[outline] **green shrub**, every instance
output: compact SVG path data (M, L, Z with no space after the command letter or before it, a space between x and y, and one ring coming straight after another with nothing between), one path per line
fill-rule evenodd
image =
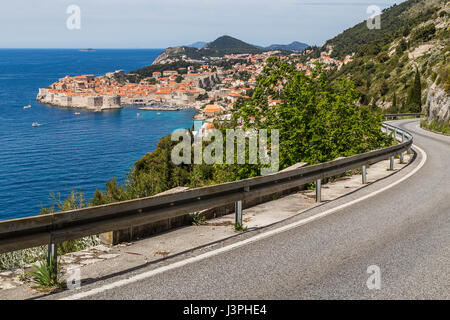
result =
M425 120L424 119L421 123L421 127L429 130L445 134L450 135L450 123L448 122L438 122L435 120L434 120L429 123Z
M407 48L407 44L405 40L402 37L402 39L398 45L396 49L396 54L399 56L401 56Z
M249 229L248 228L242 225L237 221L235 224L235 231L240 232L245 232Z
M49 261L42 262L39 264L34 264L33 267L35 270L28 273L32 276L32 281L41 289L58 288L62 288L65 286L65 282L60 280L60 276L58 268L55 268L56 262L51 255Z
M389 56L388 53L383 51L384 52L379 53L377 56L377 61L381 63L383 63L389 60Z
M425 42L431 40L436 31L434 24L429 24L425 26L417 29L416 29L413 35L413 40L418 41L423 41Z
M197 226L204 225L206 222L206 217L204 216L200 216L199 214L195 214L191 216L191 218L192 222L191 222L193 226Z

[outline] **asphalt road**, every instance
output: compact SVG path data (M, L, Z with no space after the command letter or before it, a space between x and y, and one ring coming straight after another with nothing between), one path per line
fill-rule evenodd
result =
M426 151L428 159L423 168L407 180L382 193L328 216L296 228L206 259L135 282L94 294L86 299L327 299L450 299L450 138L426 132L418 128L418 120L407 120L396 123L413 133L415 144ZM369 289L366 283L370 275L366 270L374 264L380 268L381 289ZM352 197L357 197L374 190L378 183L355 193ZM399 178L395 175L379 184L388 184ZM421 160L420 155L411 168Z

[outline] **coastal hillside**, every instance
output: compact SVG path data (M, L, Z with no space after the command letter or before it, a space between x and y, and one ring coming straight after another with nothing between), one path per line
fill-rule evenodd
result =
M434 110L430 116L430 120L449 121L450 117L448 95L450 91L449 75L450 69L448 62L450 51L450 43L449 20L450 6L448 0L409 0L399 5L395 5L385 10L381 17L381 30L369 30L364 22L347 30L327 42L322 50L332 50L332 56L341 57L352 54L352 61L334 73L334 78L346 78L352 80L361 95L360 104L382 109L389 112L417 112Z
M182 56L186 56L190 58L191 59L197 59L197 60L202 58L202 54L200 52L201 49L194 48L196 47L180 46L182 47L176 47L174 48L170 47L166 49L163 53L154 60L153 65L171 63L175 61L180 60Z
M407 11L417 4L428 7L427 3L433 1L428 0L424 1L418 0L409 0L384 10L381 17L381 29L377 30L372 30L368 29L366 21L364 21L348 29L326 42L325 46L332 46L333 50L332 57L343 58L347 55L351 54L366 46L368 44L394 37L397 32L401 32L410 22L409 20L414 17L407 13Z

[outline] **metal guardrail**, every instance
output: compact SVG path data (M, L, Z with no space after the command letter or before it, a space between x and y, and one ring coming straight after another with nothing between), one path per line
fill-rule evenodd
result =
M317 200L320 201L320 181L359 167L363 167L363 183L366 183L366 165L390 158L392 170L394 156L410 149L413 143L412 135L402 129L386 124L382 124L387 134L391 132L400 143L389 147L320 164L309 166L269 175L223 184L188 190L172 194L156 196L106 205L46 215L11 220L0 222L0 253L7 252L49 244L49 254L56 255L55 244L87 236L113 231L121 230L199 211L224 205L235 203L237 220L242 224L242 201L286 190L316 181L317 185Z
M419 118L423 116L425 116L425 114L419 113L406 113L404 114L386 114L385 117L386 120L392 119L396 119L400 117L412 117Z

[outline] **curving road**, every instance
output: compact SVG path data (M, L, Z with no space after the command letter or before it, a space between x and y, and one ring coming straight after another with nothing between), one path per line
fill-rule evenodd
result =
M90 299L324 299L450 299L450 138L427 132L417 127L417 119L393 122L413 133L415 144L427 153L427 160L424 166L411 177L386 191L325 217L295 228L185 266L130 283L126 283L109 290L101 289L83 298ZM422 156L420 152L415 162L395 175L362 189L351 195L324 205L300 216L298 220L370 193L382 187L391 184L417 167L422 160ZM366 283L370 275L366 270L373 265L379 266L381 274L381 289L369 290Z

